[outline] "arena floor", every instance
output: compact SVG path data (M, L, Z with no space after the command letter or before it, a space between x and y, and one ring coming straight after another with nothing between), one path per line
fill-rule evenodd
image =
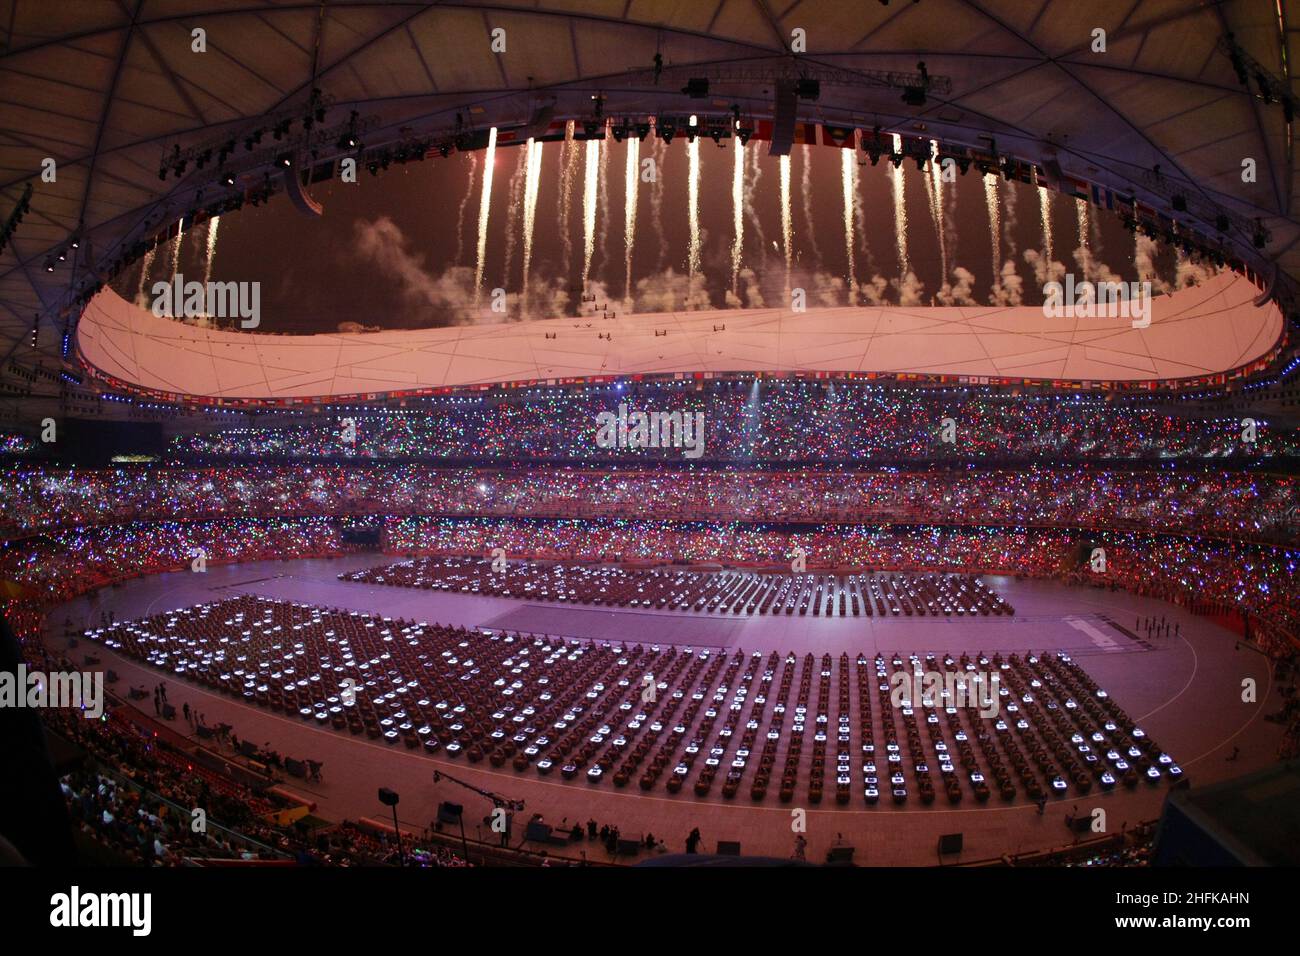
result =
M63 650L65 619L78 629L95 626L110 609L119 622L243 593L432 622L559 634L565 615L572 623L565 636L736 648L837 654L1066 651L1180 763L1192 785L1221 781L1273 763L1281 728L1262 719L1282 705L1263 655L1237 646L1232 632L1169 604L1096 589L986 576L983 580L1015 606L1015 617L937 619L766 617L566 608L519 601L338 581L337 574L392 562L393 557L372 554L335 559L256 562L146 577L73 601L51 613L47 635L51 647ZM596 821L618 825L625 838L652 832L679 853L692 826L700 828L705 852L721 841L738 841L744 853L788 857L793 849L792 804L711 797L599 787L445 759L319 728L176 681L168 674L169 700L179 709L186 702L213 723L231 723L237 735L292 756L324 761L323 783L290 782L290 788L316 799L319 814L330 819L386 816L375 792L384 785L400 792L399 820L418 830L430 823L441 800L465 804L467 825L489 814L490 803L451 783L432 783L432 770L441 768L478 787L526 802L527 812L516 818L515 842L523 837L523 820L538 812L551 824ZM943 862L970 861L1070 844L1074 835L1063 825L1066 814L1105 808L1109 832L1157 817L1167 788L1140 786L1137 790L1067 796L1049 803L1045 815L1022 796L1011 804L866 807L859 798L847 806L807 807L808 860L820 860L839 834L856 849L856 862L877 865L934 865L939 834L963 832L965 851ZM96 646L95 650L122 678L115 690L158 683L161 673ZM1180 637L1144 639L1134 634L1137 617L1165 617L1181 626ZM603 846L585 841L552 852L607 860ZM1259 703L1241 702L1243 679L1256 679ZM176 730L190 730L178 717Z

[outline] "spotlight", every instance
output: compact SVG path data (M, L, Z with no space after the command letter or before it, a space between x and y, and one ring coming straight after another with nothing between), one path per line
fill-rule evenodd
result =
M380 170L380 162L373 160L367 163L367 168L372 176L377 176Z
M621 124L612 127L612 134L616 142L622 143L625 137L627 131L625 125Z
M46 273L51 273L55 271L54 260L52 259L46 259L44 266Z
M341 135L337 145L339 149L344 150L356 149L360 146L355 129L358 116L358 111L352 110L350 116L348 129Z
M439 147L440 154L443 158L447 158L450 153L450 147L445 144Z
M228 187L233 187L236 182L236 176L231 172L225 172L221 178L222 184Z
M682 93L693 99L702 99L707 97L709 93L709 80L706 78L690 78L687 82L686 86L682 88Z
M742 146L747 144L754 131L750 128L744 127L737 127L736 131L736 135Z
M1273 102L1273 92L1271 83L1268 77L1261 72L1256 74L1256 80L1260 94L1265 104L1268 105Z
M276 155L275 164L283 168L291 168L293 164L293 159L292 154L287 152Z
M649 123L638 123L635 127L636 137L643 142L649 134L651 128Z

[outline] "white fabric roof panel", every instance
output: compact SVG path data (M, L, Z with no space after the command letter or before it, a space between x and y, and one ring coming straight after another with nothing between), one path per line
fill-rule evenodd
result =
M84 363L112 378L154 392L229 399L324 398L517 381L616 375L712 372L852 372L919 373L1087 381L1139 381L1181 379L1233 371L1267 354L1281 335L1283 316L1276 305L1254 306L1259 289L1239 275L1224 271L1204 284L1152 298L1150 328L1137 329L1128 318L1046 317L1040 307L906 307L809 309L805 314L773 309L709 311L569 318L411 330L290 336L216 330L153 315L106 289L92 301L79 327L78 350Z

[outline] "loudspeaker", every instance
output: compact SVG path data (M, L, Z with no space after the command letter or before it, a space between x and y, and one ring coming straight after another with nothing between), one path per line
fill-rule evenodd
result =
M788 155L793 144L797 115L797 100L794 82L783 80L776 83L774 110L773 132L770 144L769 155L775 156Z
M455 824L461 821L463 814L463 806L461 805L448 802L441 802L438 808L437 815L437 819L439 823L448 823Z
M716 855L741 856L741 844L737 841L718 841Z
M833 848L828 852L826 862L829 864L852 864L854 855L855 848L851 846L838 846Z
M634 839L626 839L620 838L617 843L617 855L623 855L634 856L639 852L642 846L641 841Z
M963 844L963 833L942 834L939 839L938 846L940 855L959 854L962 852Z

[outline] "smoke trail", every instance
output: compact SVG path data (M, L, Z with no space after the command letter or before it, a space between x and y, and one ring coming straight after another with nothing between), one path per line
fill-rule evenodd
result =
M489 139L485 156L480 202L477 247L477 255L474 285L476 300L481 290L485 263L487 233L497 134L497 127L491 127L489 134Z
M146 290L148 286L150 274L156 253L156 246L147 250L142 260L142 264L139 289L137 296L137 304L147 301L148 297Z
M789 153L779 156L781 212L785 262L785 289L788 301L791 283L792 259L793 254L792 245L792 221L790 199L790 183L791 163Z
M1079 246L1086 249L1090 247L1089 204L1085 199L1076 199L1076 207L1078 222L1078 238Z
M856 149L852 151L854 158L854 183L853 212L858 242L859 251L864 255L866 263L866 272L875 273L875 261L869 245L866 223L865 206L861 193L862 179L861 175L857 170Z
M654 179L652 180L651 199L651 212L652 226L658 238L658 254L656 271L662 273L668 251L668 244L662 221L663 177L664 165L666 158L666 144L656 137L654 141L653 156Z
M1017 205L1018 187L1013 183L1001 194L1003 199L1002 234L1003 244L1006 250L1007 259L1015 260L1017 256L1017 245L1015 232L1018 222L1016 209Z
M464 226L468 205L472 196L477 167L477 154L472 152L468 154L470 165L466 191L459 205L457 220L457 249L454 264L459 265L462 260L464 249Z
M854 244L855 213L857 208L857 173L856 156L853 150L841 149L841 172L844 208L843 215L848 282L849 304L856 305L858 300L857 284L855 267Z
M524 203L524 235L522 285L521 294L523 305L527 306L530 283L530 273L536 209L544 143L529 138L527 142L527 164Z
M805 219L806 232L814 260L814 268L820 268L822 259L816 236L816 230L813 218L811 163L812 145L804 144L802 148L801 177L801 192L802 208Z
M596 139L587 139L585 143L585 170L583 203L584 223L584 260L582 274L582 287L585 294L589 281L595 238L601 141Z
M172 271L173 275L180 271L180 262L183 244L186 234L183 228L183 219L178 225L178 230L173 248Z
M732 274L731 289L733 297L737 296L743 250L744 196L745 146L737 139L734 146L732 191L733 215Z
M566 283L570 280L572 261L572 242L570 226L570 215L572 207L572 191L576 173L577 148L574 139L575 121L568 121L560 159L561 175L560 189L557 194L557 217L562 240L562 273Z
M1158 274L1155 259L1159 251L1159 247L1153 239L1138 231L1135 235L1135 242L1134 265L1137 271L1139 280L1150 282L1154 291L1164 293L1172 291L1170 285Z
M625 299L629 304L632 299L632 260L635 234L639 177L639 139L630 135L626 140L625 196Z
M747 151L748 163L745 190L745 209L749 224L757 241L757 245L765 258L767 253L767 242L764 230L754 204L754 198L757 193L758 184L762 176L762 168L760 162L759 149Z
M900 279L905 279L910 271L907 243L907 218L905 202L904 182L901 167L890 164L890 175L892 184L895 219L895 227ZM893 150L896 155L902 152L901 136L893 133Z
M205 276L204 280L205 286L210 282L217 243L217 237L220 220L220 216L214 216L208 221L206 233L206 245Z
M526 145L525 151L512 150L516 158L515 167L508 184L506 232L502 278L502 286L508 288L514 250L516 242L517 225L524 187L524 182L527 170L528 150Z
M688 210L690 237L688 260L688 279L692 284L700 269L701 241L699 219L699 184L700 176L699 137L688 141L688 160L689 164L688 185Z
M982 176L989 223L991 259L992 266L990 300L990 304L1001 304L1002 294L1000 278L1002 262L1001 255L998 184L1000 178L995 175Z
M942 283L948 283L948 259L944 220L942 182L942 171L936 158L932 157L927 165L928 193L931 215L935 227L940 253ZM931 141L933 152L937 155L939 147L937 141Z
M596 271L602 275L607 275L607 264L609 260L608 245L609 204L608 189L608 164L610 151L608 147L608 124L604 129L606 139L602 143L599 153L600 163L598 177L598 210L597 221L598 235L597 244L601 252Z
M1051 203L1049 191L1043 186L1038 187L1040 199L1040 205L1042 228L1043 248L1042 252L1046 262L1050 265L1054 258L1052 238Z

